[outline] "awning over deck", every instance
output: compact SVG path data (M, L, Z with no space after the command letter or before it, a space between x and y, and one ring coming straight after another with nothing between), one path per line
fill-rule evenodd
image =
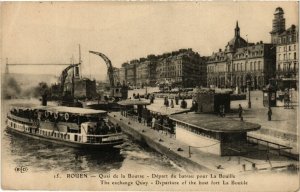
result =
M235 120L228 118L222 118L212 114L206 114L186 113L188 114L183 113L185 114L181 114L171 115L169 116L172 120L194 127L204 130L214 132L222 132L226 133L235 132L245 132L252 131L260 129L261 126L258 124Z
M147 109L151 111L152 112L156 113L160 113L162 115L168 115L182 113L189 111L190 111L190 109L174 108L163 106L154 105L151 105L147 106Z
M150 102L146 100L132 99L126 99L128 100L123 100L118 102L119 105L123 106L127 106L140 105L150 105Z
M48 111L60 113L68 113L84 115L95 114L102 114L106 113L106 111L100 110L89 109L74 107L57 106L53 107L50 107L46 110Z
M8 105L12 108L21 109L34 109L40 106L41 105L30 103L16 103Z
M103 114L108 112L101 110L88 109L75 107L57 106L44 106L35 104L25 103L17 103L19 104L14 104L10 105L10 107L18 109L22 109L24 110L28 109L37 110L44 110L55 113L68 113L84 115L93 114Z

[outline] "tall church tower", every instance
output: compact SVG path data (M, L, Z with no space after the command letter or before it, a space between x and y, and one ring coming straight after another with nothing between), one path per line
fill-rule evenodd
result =
M279 43L278 40L278 35L285 31L285 23L284 12L282 8L281 7L277 7L274 14L273 24L272 27L272 31L270 32L271 36L271 42L272 44L276 44Z
M235 37L239 37L240 35L240 29L238 25L238 20L236 23L235 33Z

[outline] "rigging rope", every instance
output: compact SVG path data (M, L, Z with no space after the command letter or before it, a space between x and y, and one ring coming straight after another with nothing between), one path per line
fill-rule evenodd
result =
M89 66L89 70L90 80L91 78L91 72L90 59L90 52L89 54L89 64L88 68Z

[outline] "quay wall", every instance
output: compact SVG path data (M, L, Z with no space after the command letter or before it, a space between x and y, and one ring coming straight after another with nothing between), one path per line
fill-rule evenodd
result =
M188 157L188 153L187 152L188 148L183 151L178 151L175 149L171 149L168 145L167 147L166 141L159 141L160 138L152 135L150 132L158 132L147 128L143 129L141 124L139 128L135 127L137 125L133 122L128 120L128 119L118 115L114 115L111 113L107 116L109 116L109 120L114 124L118 124L122 127L122 131L127 134L134 138L137 141L143 144L145 144L156 151L164 155L165 155L173 161L178 165L182 167L188 171L195 171L195 169L198 169L202 171L208 171L211 173L218 173L218 171L210 169L210 168L200 164L194 161ZM177 140L173 140L174 144ZM127 123L130 122L130 124Z

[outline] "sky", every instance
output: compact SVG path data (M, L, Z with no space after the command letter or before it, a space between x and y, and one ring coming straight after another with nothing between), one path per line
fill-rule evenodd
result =
M75 64L78 62L78 45L81 44L82 70L83 76L104 80L107 69L105 63L99 56L88 54L89 50L102 52L110 59L115 67L120 67L122 63L152 54L160 54L177 50L183 48L191 48L203 56L208 56L217 51L224 48L228 41L233 38L236 22L238 20L242 37L247 38L249 42L256 42L261 41L269 43L271 38L269 33L272 29L272 21L276 7L282 7L285 13L286 28L294 24L298 25L298 2L231 2L42 2L7 2L1 4L1 50L2 71L7 58L9 63L70 63L73 56ZM9 67L9 72L18 73L58 74L63 70L64 66L30 66Z

